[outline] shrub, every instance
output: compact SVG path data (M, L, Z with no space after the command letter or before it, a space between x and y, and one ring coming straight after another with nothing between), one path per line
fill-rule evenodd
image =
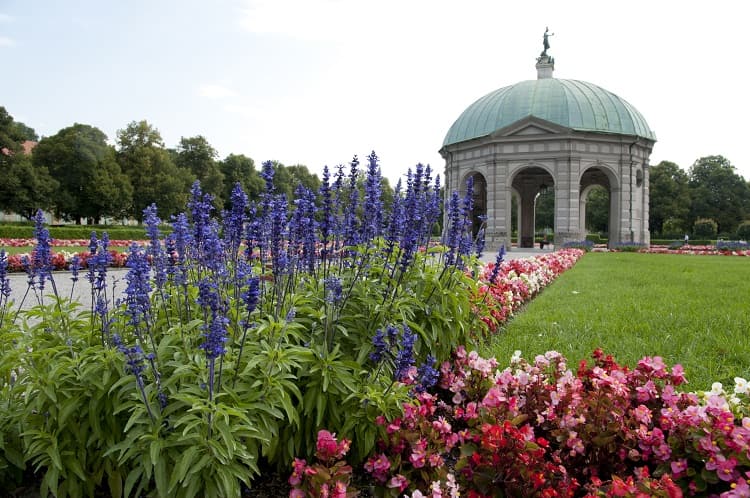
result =
M696 238L711 239L716 237L718 225L714 220L705 218L700 218L695 221L693 225L693 234Z
M741 222L738 227L736 232L736 236L738 240L750 241L750 220L746 220Z
M661 237L664 238L681 238L685 235L686 228L683 220L674 218L670 218L665 220L662 226Z

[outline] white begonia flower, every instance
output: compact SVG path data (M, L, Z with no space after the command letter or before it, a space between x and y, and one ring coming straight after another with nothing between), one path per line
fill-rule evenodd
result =
M721 382L714 382L711 387L711 389L710 394L715 395L722 395L724 392L723 386Z
M734 392L736 394L750 394L750 386L747 380L743 378L739 377L734 378L735 383Z
M520 350L515 350L510 360L511 365L512 364L515 364L519 362L521 358L521 354L522 354Z

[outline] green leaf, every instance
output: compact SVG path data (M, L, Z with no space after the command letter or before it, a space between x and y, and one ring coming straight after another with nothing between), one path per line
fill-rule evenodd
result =
M121 473L118 471L115 472L110 472L107 477L108 484L110 492L113 498L123 498L123 483Z
M156 462L154 469L154 478L156 483L157 491L160 497L168 497L169 485L169 479L166 467L166 458L159 458Z
M170 491L173 490L176 484L181 484L191 467L191 466L199 451L199 447L195 445L188 447L187 451L184 451L172 475L172 479L170 483Z

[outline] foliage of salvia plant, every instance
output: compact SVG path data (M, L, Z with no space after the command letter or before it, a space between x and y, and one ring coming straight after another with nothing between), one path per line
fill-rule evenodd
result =
M0 311L3 431L6 459L0 463L0 472L28 463L43 476L41 495L90 496L98 489L107 489L112 496L238 496L264 468L288 468L295 456L312 456L316 451L316 435L322 427L353 440L350 458L362 461L373 449L377 432L375 416L399 414L404 401L437 380L436 368L457 346L471 341L469 331L483 327L470 303L478 240L472 233L472 185L463 196L451 195L444 240L434 242L430 236L442 212L440 183L428 166L417 165L397 187L390 211L383 208L379 159L372 152L363 171L356 157L349 166L326 170L318 193L299 187L293 200L275 191L273 164L263 164L264 193L252 203L238 185L232 193L231 210L215 214L210 196L194 183L186 212L172 218L170 235L163 237L155 205L143 211L149 241L130 246L125 277L107 273L110 254L106 235L92 234L84 277L77 261L69 279L86 278L91 286L90 302L78 303L57 294L50 265L49 236L39 222L36 252L27 265L29 290L39 305L18 317L9 310L2 253L0 259Z

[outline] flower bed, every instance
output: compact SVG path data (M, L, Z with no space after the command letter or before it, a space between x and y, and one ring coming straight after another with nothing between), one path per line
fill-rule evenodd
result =
M590 364L584 360L574 372L559 353L549 352L527 362L516 352L509 367L499 371L497 362L459 347L452 361L443 363L438 388L416 395L413 401L403 405L403 416L391 419L378 418L381 434L378 449L363 466L373 477L379 496L444 497L466 496L473 498L496 496L585 496L670 497L693 496L750 497L750 423L747 380L736 377L734 391L728 394L718 382L709 393L680 393L674 388L686 382L680 364L668 369L660 357L644 357L632 370L597 350ZM292 496L324 496L311 483L321 484L318 467L308 467L301 461L295 465ZM328 485L336 485L341 497L354 495L345 476L339 473ZM328 460L327 467L341 469L343 462Z
M487 307L487 313L483 315L483 319L491 331L495 331L498 326L506 322L520 307L531 299L563 272L571 267L585 254L584 250L571 248L528 258L510 260L486 264L479 275L480 286L474 301L477 305L483 305Z

